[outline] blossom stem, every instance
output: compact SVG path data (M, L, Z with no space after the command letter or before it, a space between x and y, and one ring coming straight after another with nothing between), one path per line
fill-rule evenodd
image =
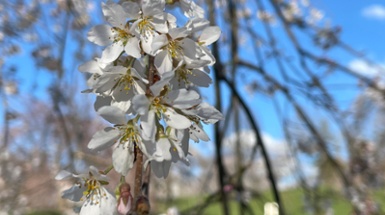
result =
M109 173L113 168L113 165L110 165L108 168L103 171L104 176L105 175Z
M142 194L141 190L142 186L143 172L143 154L141 150L137 150L136 155L136 164L135 179L134 196L133 207L135 212L138 208L135 206L137 206L137 202L139 198ZM150 95L151 93L150 86L153 84L154 80L155 71L156 71L154 64L154 58L153 56L149 56L148 78L149 82L147 86L146 93L146 94Z
M148 70L148 78L149 84L148 82L146 93L147 95L151 95L152 94L150 88L151 84L152 86L154 82L155 69L156 71L154 64L154 58L153 56L149 56L149 62L148 60L149 65Z
M136 157L136 165L135 178L134 195L134 201L131 203L135 204L134 202L136 201L141 194L142 179L143 167L143 154L141 150L137 150ZM133 205L133 207L136 211L135 205Z

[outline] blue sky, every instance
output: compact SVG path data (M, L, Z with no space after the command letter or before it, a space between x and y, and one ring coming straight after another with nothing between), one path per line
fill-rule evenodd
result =
M368 54L375 60L385 61L384 47L381 43L385 37L385 5L383 1L349 1L345 0L341 1L326 0L324 1L318 0L314 1L314 5L318 6L321 10L325 11L327 18L328 16L332 20L333 24L337 24L342 26L343 30L342 38L344 39L355 48L369 51Z

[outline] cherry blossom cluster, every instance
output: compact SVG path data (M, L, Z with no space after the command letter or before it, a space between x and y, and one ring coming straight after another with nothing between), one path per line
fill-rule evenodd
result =
M125 177L133 167L137 153L142 153L146 159L145 166L150 165L153 172L159 178L167 177L172 163L181 162L188 164L189 146L190 139L196 142L210 140L203 128L203 124L213 124L222 118L222 113L203 101L196 87L207 87L212 83L208 68L216 62L208 47L220 37L220 29L216 26L210 26L208 21L204 18L204 10L191 0L140 0L102 3L102 9L105 19L109 24L97 25L88 32L88 39L95 44L105 47L100 58L96 58L80 66L79 71L91 74L87 83L89 87L85 92L96 94L95 108L98 114L112 125L94 134L88 146L91 150L100 151L113 147L112 161L113 169ZM63 171L56 178L61 179L71 176L81 179L79 183L65 192L63 197L75 201L84 201L80 214L113 214L110 207L115 200L103 187L107 182L105 175L98 173L94 167L90 167L89 173L79 176ZM183 26L178 26L179 22L175 16L169 13L178 9L179 7L188 20Z

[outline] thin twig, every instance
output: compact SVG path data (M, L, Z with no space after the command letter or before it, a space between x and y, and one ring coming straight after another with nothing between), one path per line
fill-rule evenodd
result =
M248 107L235 88L231 83L226 77L222 76L220 80L224 81L230 89L232 93L236 96L245 113L250 120L251 125L256 135L257 139L257 143L261 149L265 164L268 171L268 176L273 192L273 193L275 200L279 205L280 214L285 215L285 212L278 189L275 176L274 177L273 169L269 156L265 147L265 144L262 138L259 127L258 126L253 117L251 112Z

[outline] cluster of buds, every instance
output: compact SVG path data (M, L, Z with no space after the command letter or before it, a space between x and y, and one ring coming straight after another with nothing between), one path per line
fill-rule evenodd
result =
M171 164L181 161L188 165L189 145L190 139L196 142L210 140L203 128L203 123L208 124L215 123L222 118L222 114L212 106L203 102L200 94L196 91L196 87L208 87L212 82L209 73L209 67L216 62L208 47L220 37L220 29L216 26L209 26L209 22L204 17L204 10L191 0L176 0L172 1L158 0L142 0L140 1L122 1L118 4L111 1L102 4L103 13L108 24L94 26L88 33L88 39L95 44L105 47L100 58L96 58L80 66L79 71L92 74L87 83L89 87L85 92L96 94L95 108L98 114L113 125L95 133L88 145L91 150L100 151L114 146L112 160L113 169L124 177L133 167L137 153L143 154L146 159L144 165L150 165L153 172L158 178L165 178L169 173ZM107 213L103 208L111 209L105 205L113 203L106 190L101 188L106 180L92 179L96 176L94 170L90 168L90 173L82 177L83 183L66 191L63 197L74 196L67 194L79 189L89 189L85 194L68 199L75 200L86 199L81 211L88 211L83 214L115 214L113 210ZM167 12L177 10L179 7L188 20L183 26L178 26L176 17ZM107 197L93 198L94 194ZM98 210L104 213L93 213Z

